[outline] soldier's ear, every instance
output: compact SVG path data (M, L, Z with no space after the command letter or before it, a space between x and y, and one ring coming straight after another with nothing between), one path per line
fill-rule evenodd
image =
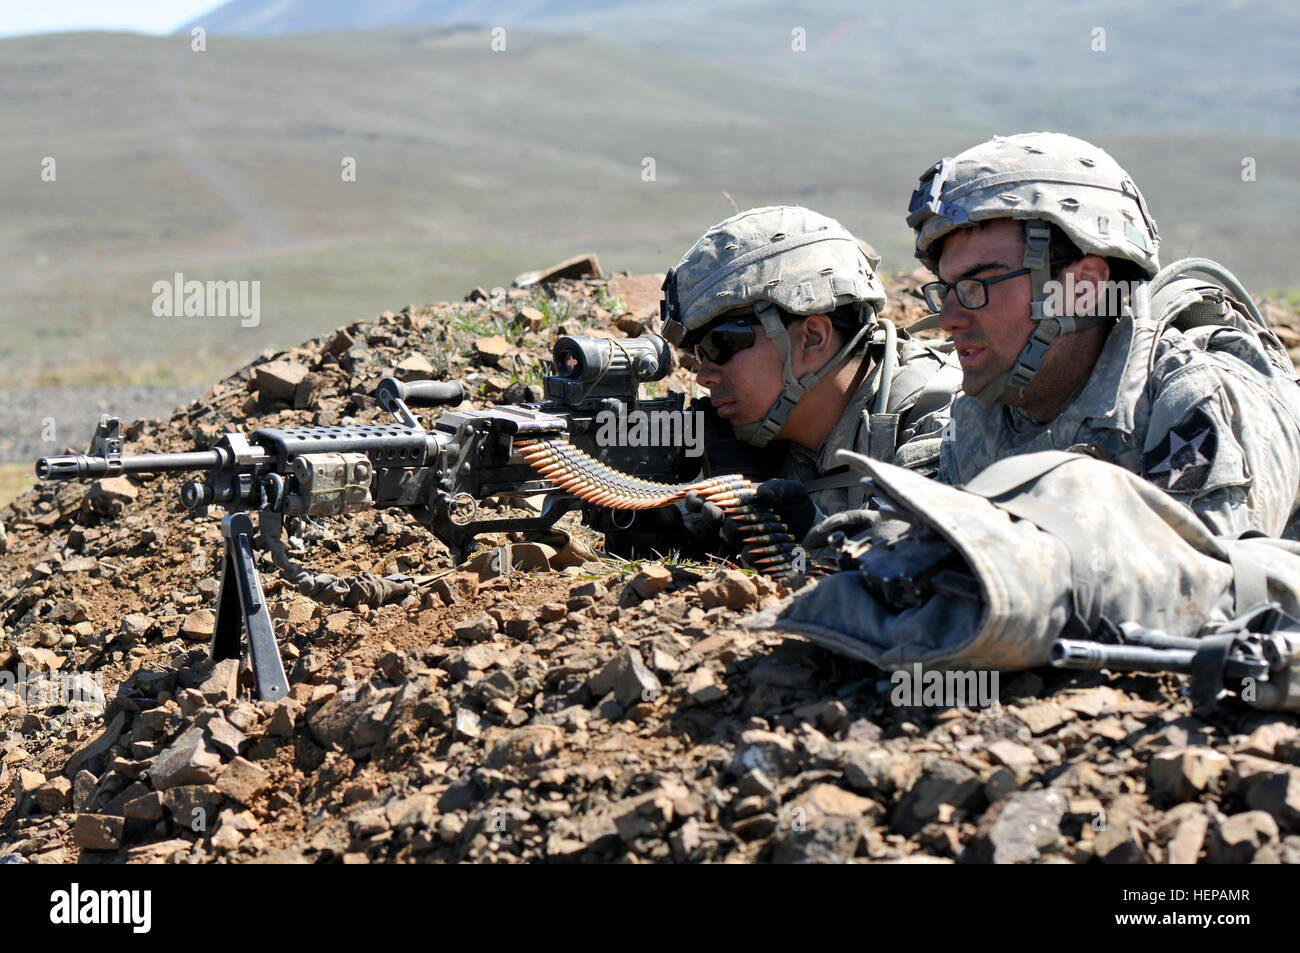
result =
M834 345L833 326L826 314L817 314L806 317L801 323L801 337L804 355L808 360L816 360L834 353Z
M1069 266L1069 270L1074 271L1076 287L1088 282L1094 286L1092 292L1095 300L1105 300L1095 296L1105 290L1101 287L1109 278L1109 264L1105 258L1095 255L1085 255L1083 258ZM1076 299L1081 290L1076 292Z

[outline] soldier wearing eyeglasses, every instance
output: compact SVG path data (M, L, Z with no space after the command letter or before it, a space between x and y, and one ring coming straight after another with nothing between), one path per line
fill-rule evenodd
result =
M662 306L664 336L699 359L697 382L709 390L716 425L707 444L707 470L713 474L744 470L766 450L765 465L779 477L762 484L758 499L781 512L797 540L821 517L862 506L866 497L858 479L834 459L836 450L849 449L932 475L937 467L944 412L961 375L949 349L917 342L880 315L886 296L873 262L850 232L834 220L802 207L751 208L710 228L667 275ZM688 501L688 508L700 509L698 501Z
M1198 713L1213 705L1226 687L1257 707L1300 709L1300 677L1294 625L1264 604L1300 614L1300 386L1288 355L1239 281L1220 265L1200 258L1160 265L1158 230L1135 183L1109 155L1089 143L1062 134L1038 133L992 139L929 168L908 208L917 257L938 276L922 290L935 314L921 324L942 328L956 347L964 378L941 443L940 483L858 455L849 461L908 528L881 545L877 526L843 541L837 571L759 615L750 628L790 632L885 669L1018 669L1056 663L1149 668L1142 645L1179 646ZM1257 676L1231 671L1231 664L1256 664ZM1123 623L1162 631L1142 634Z
M1300 485L1300 390L1288 355L1235 278L1220 266L1199 259L1159 268L1157 227L1136 184L1108 153L1077 138L1051 132L996 138L935 164L924 174L908 208L917 257L939 278L922 288L933 315L910 328L939 327L951 337L964 377L942 445L939 479L963 486L992 463L1011 456L1046 450L1081 450L1142 476L1191 507L1214 532L1233 537L1250 530L1298 538L1292 522ZM1190 277L1193 270L1210 274L1217 284Z

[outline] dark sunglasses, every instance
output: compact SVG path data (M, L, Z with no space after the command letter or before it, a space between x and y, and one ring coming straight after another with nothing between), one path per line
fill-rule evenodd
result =
M953 283L948 283L941 280L933 281L922 285L920 289L927 305L934 313L941 310L949 293L955 290L960 305L966 309L973 310L984 307L988 301L988 286L1032 272L1030 268L1021 268L996 277L986 279L966 278ZM1075 261L1076 257L1050 261L1050 267L1055 267Z
M755 325L760 323L759 318L740 316L714 325L704 332L695 346L696 355L702 360L707 360L716 365L724 365L738 352L753 346L756 339Z

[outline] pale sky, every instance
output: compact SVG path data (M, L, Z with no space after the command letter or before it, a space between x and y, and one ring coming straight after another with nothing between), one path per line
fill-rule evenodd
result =
M220 5L221 0L98 0L49 0L43 3L18 0L0 0L0 36L93 29L100 30L121 30L155 34L167 34L199 15Z

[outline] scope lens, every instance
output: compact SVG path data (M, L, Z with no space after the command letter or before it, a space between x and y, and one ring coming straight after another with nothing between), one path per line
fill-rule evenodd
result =
M571 379L580 379L583 368L583 362L581 356L576 349L569 348L557 350L554 357L555 361L555 373L559 376Z

